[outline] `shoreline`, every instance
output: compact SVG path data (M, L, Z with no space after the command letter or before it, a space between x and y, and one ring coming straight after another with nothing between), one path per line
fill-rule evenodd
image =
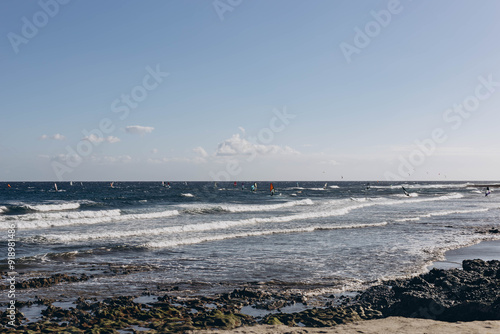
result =
M449 300L462 298L456 294L465 289L484 290L480 287L469 287L466 282L472 277L477 280L494 280L498 291L492 293L500 294L500 261L467 260L463 262L465 269L457 269L465 258L473 259L494 260L500 258L500 240L486 240L474 245L447 251L444 260L435 262L427 273L410 278L387 281L354 295L347 293L341 296L330 296L331 300L324 306L316 306L303 295L285 290L277 292L267 290L265 286L242 287L231 292L212 297L200 296L189 298L179 296L174 289L153 291L145 291L142 296L122 296L99 300L95 298L79 298L74 303L43 299L18 305L25 314L17 313L17 320L29 318L37 322L21 324L20 331L48 329L83 331L92 328L114 328L122 333L145 330L151 333L164 332L216 333L212 329L219 333L223 330L228 333L302 333L305 328L311 333L319 333L315 327L325 333L354 333L358 330L368 333L380 333L405 328L412 329L407 333L421 333L418 328L427 328L428 332L457 333L476 332L481 333L491 329L500 329L500 321L492 321L492 313L473 315L467 319L464 312L464 318L451 319L455 311L447 312L454 302ZM473 302L489 307L491 297ZM61 277L57 284L70 284L67 277ZM400 296L413 295L411 301L402 301ZM474 323L459 323L465 320L487 320ZM403 295L395 296L393 291L404 291ZM437 321L441 318L448 318L448 322ZM467 310L468 302L461 306ZM500 320L500 308L496 311ZM448 294L446 289L456 292Z
M446 251L444 255L444 259L439 261L435 261L427 267L430 270L434 268L439 269L454 269L461 268L463 260L470 259L480 259L485 261L496 260L500 260L500 239L495 240L483 240L475 244Z

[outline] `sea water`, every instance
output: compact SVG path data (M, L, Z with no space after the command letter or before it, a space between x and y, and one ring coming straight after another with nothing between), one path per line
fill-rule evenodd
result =
M51 288L58 293L109 295L126 294L170 283L215 292L231 289L251 282L261 284L272 282L287 287L300 287L312 294L331 293L358 289L384 279L413 275L423 272L432 261L441 259L445 251L494 237L494 235L477 233L478 229L498 226L500 195L493 192L489 195L465 182L415 182L405 183L371 182L368 188L366 182L331 182L324 188L325 182L273 182L277 193L270 197L269 182L260 181L256 192L251 192L247 181L243 190L241 183L183 182L170 182L170 188L162 186L161 182L115 182L113 187L104 182L58 182L58 192L50 182L28 182L0 183L0 236L6 241L8 225L17 225L16 266L19 272L65 273L74 275L91 274L99 268L141 268L124 275L98 275L84 282L65 284ZM5 265L7 256L7 243L2 241L0 252ZM19 294L20 299L34 297L27 291ZM401 190L403 185L408 192L408 196Z

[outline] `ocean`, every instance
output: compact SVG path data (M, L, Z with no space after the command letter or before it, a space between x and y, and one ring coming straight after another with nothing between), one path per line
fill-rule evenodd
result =
M170 188L162 186L161 182L115 182L113 188L106 182L57 182L59 191L54 191L54 182L22 182L0 183L0 222L2 270L7 272L7 232L10 225L16 225L16 270L21 273L20 278L55 273L92 275L90 280L46 288L45 293L56 296L82 294L101 296L132 294L168 286L178 286L186 293L215 293L229 290L245 284L271 284L288 288L299 288L318 295L358 290L385 279L408 276L424 272L433 261L442 260L445 251L492 238L496 235L476 232L498 224L500 198L494 191L486 197L483 189L468 187L466 182L413 182L405 183L369 182L341 182L310 182L273 182L277 193L270 197L269 182L259 181L257 191L250 191L251 183L222 182L170 182ZM20 300L33 298L36 293L28 290L17 293ZM403 193L402 184L410 195Z

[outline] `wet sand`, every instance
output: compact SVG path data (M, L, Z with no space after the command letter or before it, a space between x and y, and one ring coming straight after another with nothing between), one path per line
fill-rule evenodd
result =
M500 240L493 240L491 241L484 241L474 245L449 251L445 253L445 260L436 262L428 268L430 269L434 268L441 269L461 268L462 261L466 259L481 259L485 261L496 260L500 260Z

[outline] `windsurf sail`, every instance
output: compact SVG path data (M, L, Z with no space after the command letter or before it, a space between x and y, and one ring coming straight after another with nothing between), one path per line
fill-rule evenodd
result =
M237 187L237 182L235 181L234 183L234 187Z
M402 185L402 188L406 196L410 196L410 195L404 187Z
M114 188L114 182L111 182L110 185L111 188Z
M485 196L488 196L491 192L489 188L490 187L486 187L485 194Z
M7 188L11 188L11 185L10 184L6 185L9 187Z
M241 186L242 191L244 189L245 189L244 183L242 181Z
M369 190L370 188L370 183L367 183L366 188L366 190Z
M251 190L255 192L257 189L257 183L256 182L251 186Z
M73 182L71 180L70 182L70 186L73 186Z
M218 185L217 186L217 182L214 182L214 188L217 189Z
M54 183L54 188L57 193L58 190L57 185L58 184Z
M270 183L270 192L272 197L275 193L275 190L273 184L274 183Z
M327 189L327 184L326 182L323 188L323 189Z

